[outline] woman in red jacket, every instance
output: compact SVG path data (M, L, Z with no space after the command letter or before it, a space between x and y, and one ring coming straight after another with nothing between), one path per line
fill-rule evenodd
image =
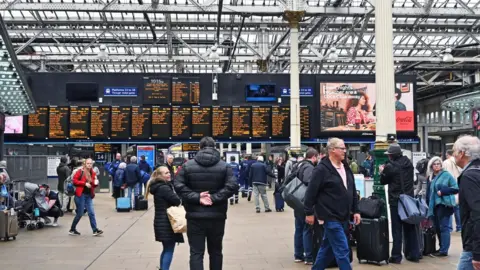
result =
M76 188L74 198L77 209L87 209L88 215L90 220L90 224L93 231L93 235L96 236L103 234L103 231L97 228L93 204L93 200L95 196L95 189L98 185L98 179L96 179L96 175L92 168L93 164L93 160L89 158L85 162L82 167L74 174L73 179L73 184ZM83 214L83 211L76 211L76 215L73 221L70 229L69 234L75 236L79 236L80 234L76 229L76 227L81 218Z

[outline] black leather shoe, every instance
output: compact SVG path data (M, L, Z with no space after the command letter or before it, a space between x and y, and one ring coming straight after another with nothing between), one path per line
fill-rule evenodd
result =
M391 258L388 259L389 263L396 264L401 264L401 259L399 260L395 259L391 257Z

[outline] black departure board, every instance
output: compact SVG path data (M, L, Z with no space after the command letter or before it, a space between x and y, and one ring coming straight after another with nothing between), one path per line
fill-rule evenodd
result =
M111 144L94 144L94 152L104 153L108 153L112 152L112 149Z
M111 139L126 139L130 138L130 133L131 111L131 107L123 106L112 106L111 113Z
M190 138L191 134L191 107L172 106L172 123L171 127L172 131L172 138L186 139Z
M232 119L231 115L232 107L214 106L212 108L212 136L215 138L230 138L231 136Z
M131 128L131 137L137 139L149 139L151 134L151 107L146 107L134 106L132 107Z
M270 128L271 122L271 107L269 106L253 106L252 109L252 137L255 138L270 138L271 136L271 126Z
M272 106L271 129L271 136L275 138L289 138L290 136L290 107L286 106Z
M92 106L90 116L90 139L106 139L110 137L111 123L111 108L106 106Z
M206 136L211 136L211 107L201 106L192 106L192 136L190 137L198 138L202 138Z
M301 138L310 139L310 111L309 107L305 106L301 106L300 111L300 120L301 134Z
M28 121L27 119L28 129L28 137L31 138L35 138L44 139L48 137L48 111L49 111L48 107L37 107L36 113L28 115Z
M90 134L89 130L90 124L89 126L90 114L90 106L70 106L70 114L69 137L72 139L88 139Z
M171 108L169 107L156 106L152 106L152 120L151 131L153 139L167 139L171 137Z
M232 109L232 137L243 138L248 138L250 137L251 115L251 107L247 106L233 106Z
M65 106L51 106L49 109L49 138L54 139L64 139L68 138L68 133L69 126L68 128L69 116L69 107Z
M171 94L170 85L170 78L166 77L144 77L144 81L143 102L145 104L153 104L166 105L170 104L170 92Z
M185 152L195 152L200 150L199 147L199 143L182 143L182 151Z
M181 104L200 104L200 83L199 78L193 77L172 77L172 89L171 93L172 95L171 100L172 98L172 104L180 105Z

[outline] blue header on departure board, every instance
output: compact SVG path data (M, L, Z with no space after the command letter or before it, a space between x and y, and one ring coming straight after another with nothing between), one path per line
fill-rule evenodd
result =
M136 97L138 94L138 88L136 87L104 87L104 96L107 97Z
M300 96L303 97L313 97L313 88L311 87L301 87L300 90ZM290 88L286 87L282 87L281 90L281 96L284 97L289 97L291 92Z

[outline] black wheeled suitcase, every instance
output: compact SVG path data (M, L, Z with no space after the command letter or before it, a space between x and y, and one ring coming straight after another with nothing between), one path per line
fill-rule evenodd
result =
M384 261L388 264L389 254L389 238L388 223L386 218L382 217L378 219L371 219L363 218L360 224L356 228L357 256L360 264L363 260L369 263L375 263L379 264Z
M423 255L427 256L436 252L436 235L435 230L431 227L423 230L423 238L424 244Z
M424 250L424 232L421 226L422 225L415 225L415 230L418 244L419 248L420 254L423 254ZM405 233L403 233L403 251L405 255L405 257L410 257L409 251L407 249L407 245L405 239Z
M145 199L143 195L138 195L140 196L135 196L135 210L137 211L148 210L148 200Z
M312 255L315 261L323 241L324 231L323 225L321 225L317 222L315 222L313 226L313 231L312 235L313 239L312 243L313 243L312 251ZM335 259L334 260L330 262L327 266L327 268L334 268L338 267L338 266ZM349 246L350 252L349 257L351 263L353 261L353 257L352 248L350 244ZM346 234L347 232L349 230L346 230Z

